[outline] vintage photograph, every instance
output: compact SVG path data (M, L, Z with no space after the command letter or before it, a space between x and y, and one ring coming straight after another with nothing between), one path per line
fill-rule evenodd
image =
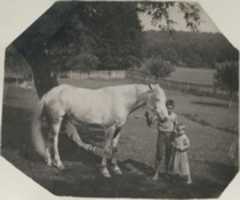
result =
M6 48L5 57L4 91L2 121L2 155L22 172L52 193L59 196L129 198L218 198L238 172L239 143L238 128L239 53L220 31L208 15L198 3L181 1L147 2L128 1L121 2L57 1Z

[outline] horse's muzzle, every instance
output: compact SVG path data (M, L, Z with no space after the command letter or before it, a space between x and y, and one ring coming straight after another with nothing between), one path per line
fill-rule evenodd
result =
M168 118L164 116L165 117L163 117L158 114L157 115L157 116L160 122L163 123L167 121L168 119Z

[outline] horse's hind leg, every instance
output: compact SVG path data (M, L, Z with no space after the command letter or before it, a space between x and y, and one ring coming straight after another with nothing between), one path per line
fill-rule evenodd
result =
M60 157L59 151L58 148L59 136L59 132L61 127L62 117L58 117L60 118L56 120L55 119L52 125L53 139L53 165L57 167L59 169L64 169L64 165L63 165L61 160Z
M111 156L112 154L112 141L115 131L115 126L113 126L109 128L105 131L105 141L104 152L102 157L101 168L101 172L104 177L109 178L111 177L110 173L107 167L107 158Z
M52 144L51 140L48 138L47 137L46 146L46 156L45 160L47 165L50 166L52 166L52 160L51 156Z
M69 121L68 121L63 124L64 128L64 131L69 138L74 142L78 145L76 146L83 148L85 150L94 152L95 151L95 147L90 144L88 144L82 141L82 140L79 135L75 126Z
M122 128L117 128L115 132L114 136L112 140L112 159L111 161L113 166L112 170L113 168L113 172L119 175L123 174L122 173L122 172L117 162L117 148L119 141L120 137L120 133L119 133L121 129Z

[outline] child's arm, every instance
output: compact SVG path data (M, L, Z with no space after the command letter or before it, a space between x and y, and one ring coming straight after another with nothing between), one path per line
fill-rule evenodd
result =
M173 150L178 151L182 150L180 149L177 142L176 141L172 141L171 144L173 148Z
M149 127L151 126L153 122L157 120L157 117L154 115L150 116L149 114L150 113L146 111L144 115L145 115L146 120Z
M177 128L178 122L177 116L174 112L175 115L173 123L174 129L175 132L176 130L176 126Z
M183 146L182 151L187 151L190 147L190 142L189 138L185 135L183 142Z

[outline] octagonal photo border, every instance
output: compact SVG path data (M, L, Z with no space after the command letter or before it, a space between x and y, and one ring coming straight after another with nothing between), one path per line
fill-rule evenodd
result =
M0 61L1 65L0 70L0 95L1 103L2 105L4 72L4 60L6 47L13 41L40 16L49 8L50 8L56 0L19 0L11 1L5 0L2 3L0 15L1 28L0 35ZM41 199L84 199L80 197L59 197L52 194L12 165L2 157L0 155L0 195L3 199L20 200L22 199L27 200L39 198ZM199 3L224 35L233 45L236 49L240 50L240 28L237 28L236 25L240 16L238 9L240 6L240 2L235 0L223 1L219 2L218 0L194 0ZM239 186L240 184L240 176L239 173L237 175L225 190L219 199L233 199L240 194ZM2 115L0 114L0 126L2 125ZM222 14L228 9L227 16ZM2 112L2 107L0 107L0 113ZM0 144L1 142L1 134L0 136Z

